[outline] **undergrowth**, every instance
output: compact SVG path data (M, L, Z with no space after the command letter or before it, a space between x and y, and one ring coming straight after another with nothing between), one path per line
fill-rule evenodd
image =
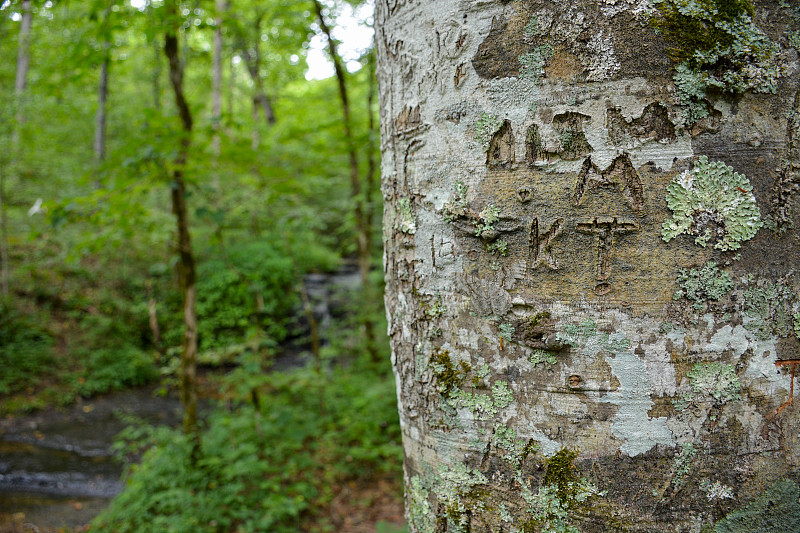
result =
M399 476L402 454L393 380L387 370L354 367L319 373L307 368L287 372L253 373L253 365L242 363L225 381L226 398L208 418L196 444L177 430L134 425L122 433L115 447L123 455L143 453L141 463L129 466L123 491L93 523L90 531L119 533L145 531L200 532L256 532L333 531L320 512L331 502L339 486L347 480L391 472Z

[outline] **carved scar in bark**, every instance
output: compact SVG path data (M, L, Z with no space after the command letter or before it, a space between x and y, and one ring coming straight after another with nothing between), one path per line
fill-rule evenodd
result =
M588 193L600 189L611 189L618 187L633 210L638 213L642 211L644 204L643 186L639 175L627 155L623 154L616 157L608 168L601 170L588 158L584 161L575 190L574 199L576 207L580 207L584 202Z
M552 241L559 235L562 224L562 219L556 219L547 231L540 232L538 218L534 218L531 223L529 245L529 261L530 269L534 268L540 264L544 264L552 270L558 269L558 265L552 251Z
M597 235L597 278L598 283L595 288L595 292L602 295L611 291L609 280L611 272L611 254L613 247L614 235L634 232L639 229L633 221L612 217L595 217L594 219L577 222L577 232Z
M800 365L800 359L793 359L789 360L781 360L775 361L775 365L780 369L782 367L789 367L791 375L790 391L788 400L779 407L773 416L774 417L776 416L786 407L793 404L794 385L796 365Z

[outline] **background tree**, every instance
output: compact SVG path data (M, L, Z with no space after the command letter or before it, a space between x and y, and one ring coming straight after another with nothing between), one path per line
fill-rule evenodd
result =
M457 1L417 2L379 0L377 7L378 76L380 80L387 305L404 440L407 510L411 531L785 531L798 529L798 420L798 406L792 399L800 321L800 283L794 271L800 249L796 231L782 231L798 213L797 178L798 11L789 3L660 0L655 2L490 2L469 6Z

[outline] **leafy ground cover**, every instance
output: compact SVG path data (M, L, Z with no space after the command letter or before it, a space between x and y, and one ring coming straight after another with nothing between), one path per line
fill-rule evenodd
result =
M353 513L342 514L342 508L361 508L362 522L367 522L374 501L385 507L387 494L394 506L388 518L397 520L402 456L393 379L386 369L364 364L320 373L308 368L272 373L252 373L252 366L245 361L219 383L223 400L207 419L197 441L173 429L133 425L120 436L118 451L125 456L141 456L141 462L130 464L123 492L114 499L110 507L95 520L89 530L100 532L174 531L215 532L225 531L254 532L339 531ZM344 503L341 496L349 491L353 498ZM380 526L385 531L393 531L388 522Z

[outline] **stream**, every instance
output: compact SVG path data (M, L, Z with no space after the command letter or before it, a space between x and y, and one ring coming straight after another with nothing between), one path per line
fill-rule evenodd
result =
M108 501L121 490L122 465L114 459L111 448L114 436L126 427L118 413L136 416L154 425L179 425L181 418L181 407L176 395L154 396L156 386L149 386L81 402L64 411L52 411L0 421L0 531L14 531L13 526L30 523L41 529L83 526L108 505Z
M0 533L15 533L19 531L47 531L62 527L75 528L85 525L105 508L109 502L122 488L121 478L123 465L114 458L111 447L115 436L126 427L122 414L136 417L154 425L179 426L181 419L181 407L176 393L157 395L158 384L81 401L66 410L49 410L34 414L0 420ZM321 338L325 338L333 316L341 314L349 293L359 286L358 272L346 267L333 274L311 274L305 277L306 289L319 325ZM283 370L302 365L309 359L308 346L303 340L295 339L286 343L276 358L273 368Z

